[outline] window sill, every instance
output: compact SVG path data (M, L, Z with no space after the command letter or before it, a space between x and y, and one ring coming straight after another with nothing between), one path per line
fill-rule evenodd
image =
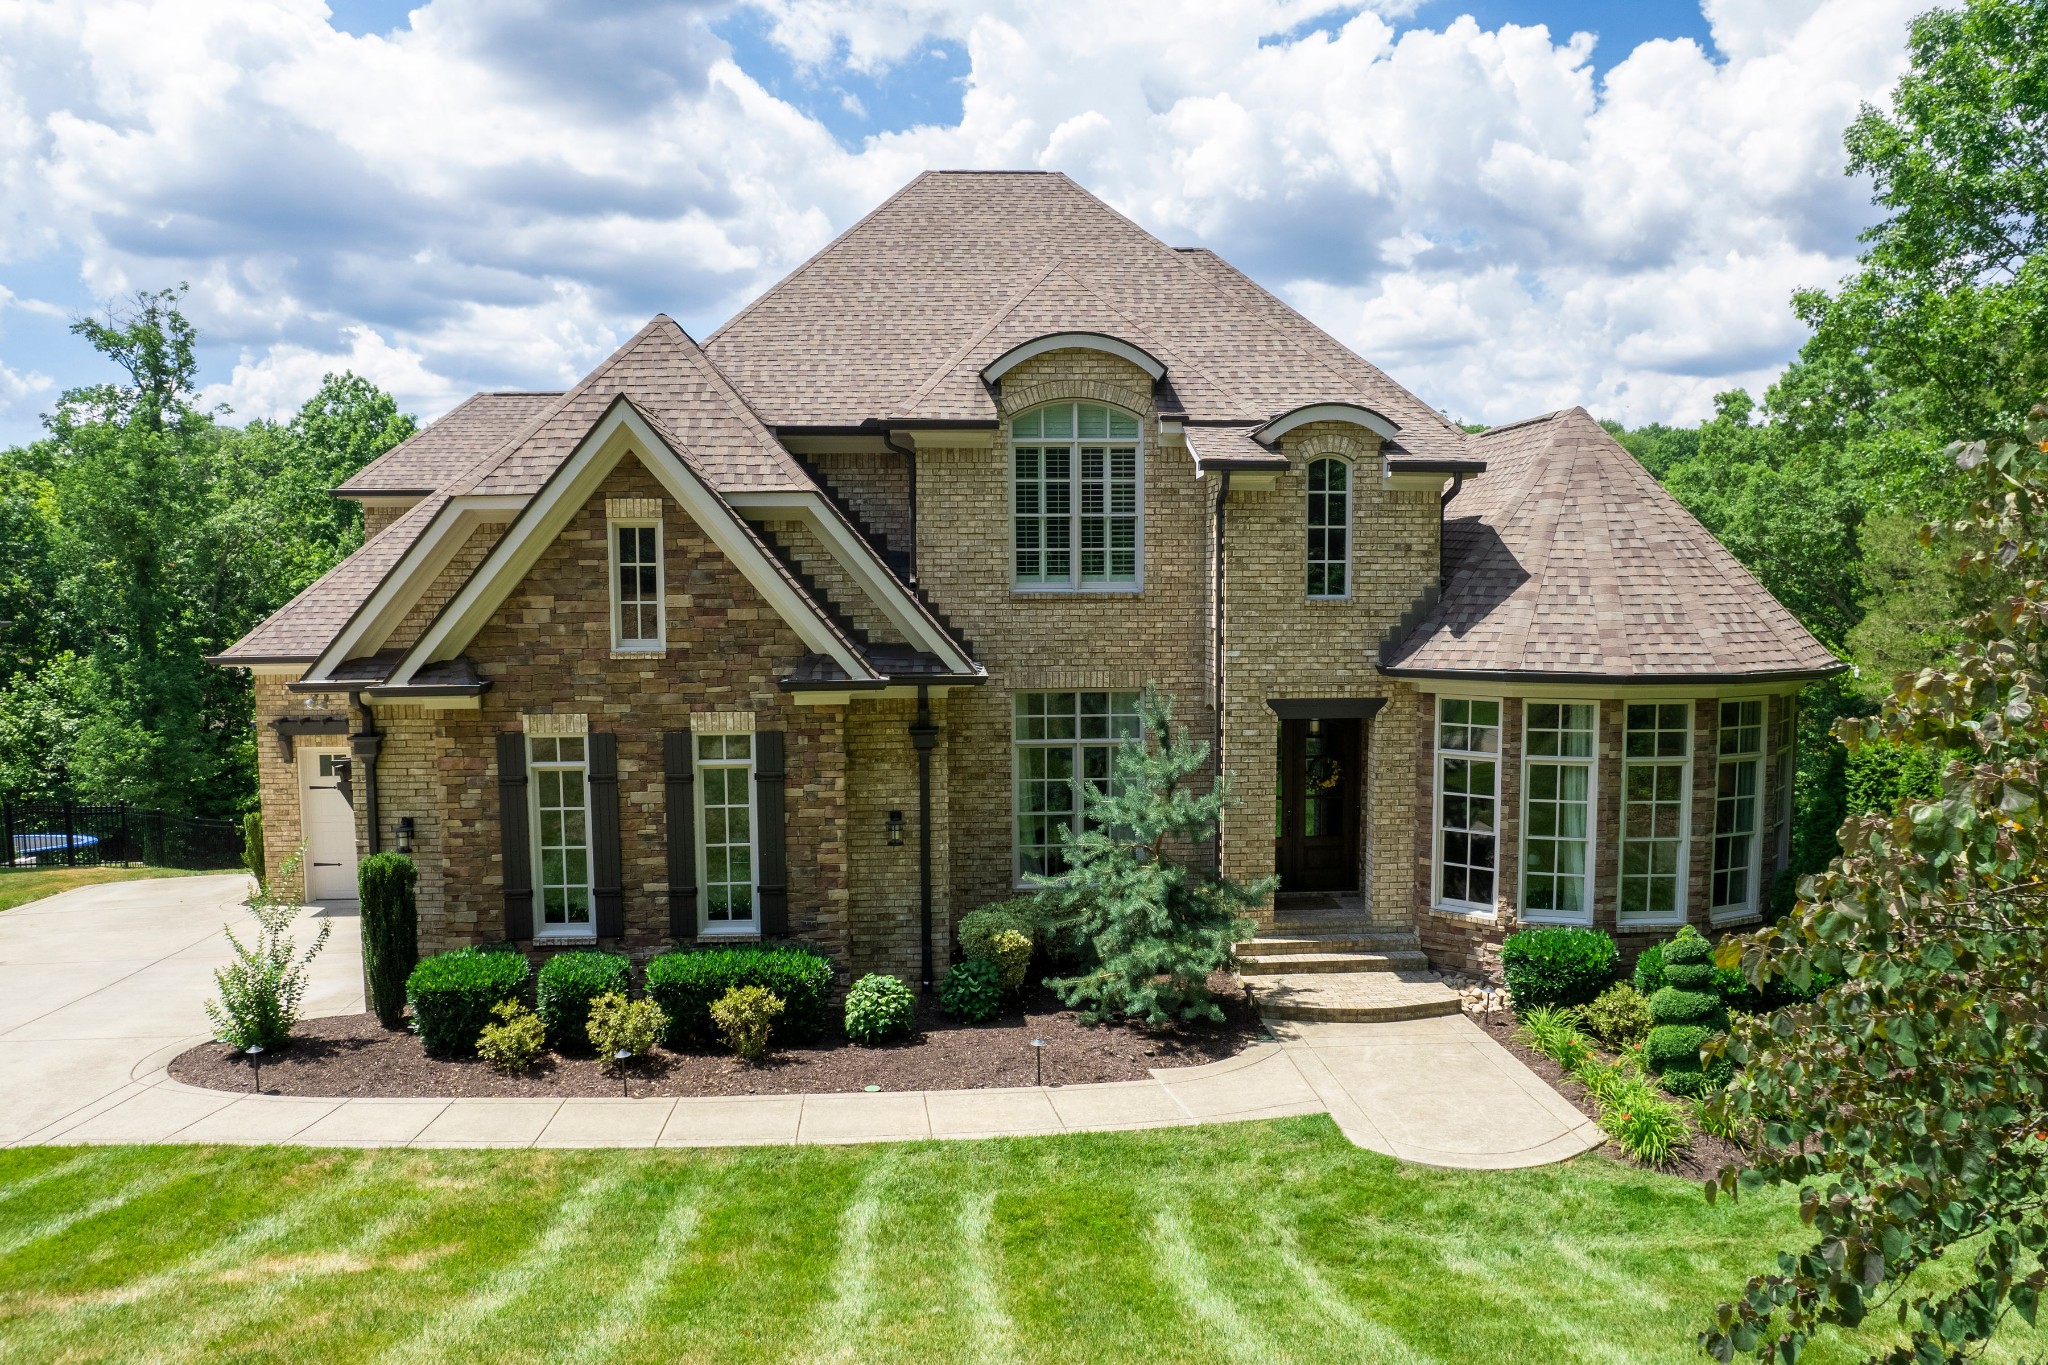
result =
M1762 918L1761 912L1756 908L1746 907L1733 907L1725 909L1710 910L1709 919L1712 926L1726 926L1760 922Z
M610 658L615 660L630 659L656 659L665 657L667 650L666 646L624 647L614 645L610 652Z
M1593 921L1590 915L1570 918L1554 917L1540 917L1522 913L1517 916L1519 924L1550 927L1554 926L1567 927L1592 927Z
M1445 903L1436 903L1426 908L1438 913L1453 916L1463 919L1492 922L1498 918L1498 910L1494 907L1482 907Z
M748 941L760 941L761 934L758 928L750 927L739 929L705 926L699 928L697 936L699 940Z
M1143 595L1142 584L1121 585L1089 585L1076 588L1053 586L1038 587L1012 584L1011 593L1013 597L1054 597L1067 598L1097 596L1106 597L1130 597Z
M594 931L584 932L537 934L532 941L536 948L595 945L599 937Z
M1654 932L1675 929L1683 925L1688 921L1682 916L1673 918L1641 919L1625 922L1617 918L1615 932L1621 934L1640 932Z

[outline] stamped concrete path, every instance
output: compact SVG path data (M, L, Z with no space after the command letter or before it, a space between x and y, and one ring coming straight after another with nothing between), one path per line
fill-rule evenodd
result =
M1275 1040L1217 1064L1153 1072L1152 1080L1019 1089L671 1099L326 1099L229 1093L190 1087L167 1077L169 1060L212 1035L201 1004L212 992L211 972L229 958L221 926L249 922L239 904L247 879L220 876L116 883L84 888L0 914L0 1145L138 1142L212 1142L425 1147L638 1147L850 1142L1024 1135L1161 1127L1329 1112L1353 1142L1403 1159L1442 1167L1503 1168L1560 1161L1599 1144L1602 1135L1577 1110L1462 1016L1377 1024L1273 1022ZM314 967L309 1016L362 1009L358 925L351 912L300 921L307 934L324 918L333 934Z

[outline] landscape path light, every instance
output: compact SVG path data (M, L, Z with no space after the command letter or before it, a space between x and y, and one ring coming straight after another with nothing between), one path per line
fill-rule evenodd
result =
M1033 1038L1030 1044L1033 1050L1035 1065L1036 1085L1043 1087L1043 1054L1046 1044L1044 1038Z
M251 1061L254 1080L255 1093L261 1094L260 1073L261 1056L265 1049L259 1044L251 1044L244 1048L244 1053Z
M621 1077L622 1098L629 1098L629 1076L627 1067L634 1055L630 1049L622 1048L614 1052L615 1060L618 1064Z

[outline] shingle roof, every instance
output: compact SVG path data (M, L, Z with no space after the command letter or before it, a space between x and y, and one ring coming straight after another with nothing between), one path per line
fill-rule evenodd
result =
M476 394L360 470L334 491L341 496L363 496L381 494L421 494L442 488L481 459L496 452L510 436L525 426L534 416L560 399L560 393L518 392L490 392Z
M1417 453L1461 453L1465 433L1210 252L1173 250L1060 173L932 172L920 176L731 320L706 342L706 349L772 425L841 426L886 418L990 420L997 412L977 374L981 366L1016 344L1055 330L1097 330L1120 336L1159 356L1190 417L1256 422L1313 401L1351 401L1375 408L1402 427L1400 445Z
M1449 581L1440 601L1383 658L1382 667L1395 674L1457 672L1647 681L1665 678L1822 675L1843 666L1583 409L1575 408L1487 432L1471 444L1488 468L1448 509L1444 545Z

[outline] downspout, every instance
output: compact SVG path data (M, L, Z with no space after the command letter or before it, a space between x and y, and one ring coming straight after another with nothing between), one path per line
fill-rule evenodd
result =
M916 449L914 444L898 444L895 433L884 427L883 438L885 446L905 457L908 483L908 496L909 544L907 548L909 584L914 590L918 582L918 487Z
M1447 572L1445 566L1444 535L1445 511L1450 501L1456 498L1461 491L1466 475L1454 473L1451 487L1440 496L1439 521L1439 590L1447 588Z
M919 843L919 903L921 946L921 979L924 991L931 991L934 976L933 937L931 756L939 735L939 729L931 721L928 686L919 684L916 718L909 728L909 734L918 757Z
M1215 684L1214 757L1219 783L1222 779L1225 722L1224 713L1224 592L1226 501L1230 486L1231 471L1226 467L1220 472L1220 483L1215 505L1213 656ZM1213 855L1217 872L1221 873L1222 824L1219 820L1213 840Z
M374 854L381 852L381 841L377 781L377 762L383 737L377 729L372 708L364 701L360 692L351 692L350 697L361 718L361 730L350 737L352 755L361 773L367 834L367 853Z

